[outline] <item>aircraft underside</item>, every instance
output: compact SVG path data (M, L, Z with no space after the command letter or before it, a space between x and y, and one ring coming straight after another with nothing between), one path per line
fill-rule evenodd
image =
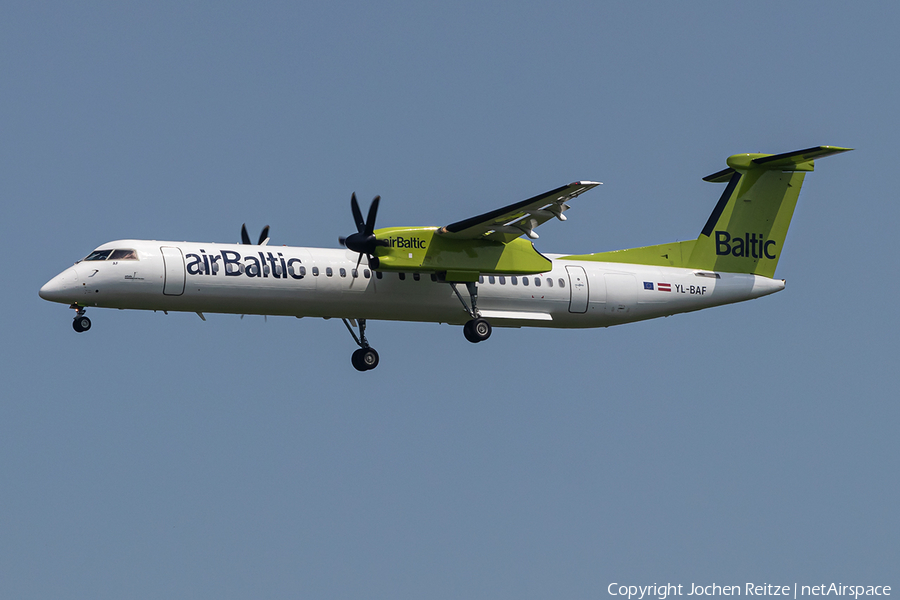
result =
M485 341L494 327L594 328L621 324L755 298L783 289L784 282L747 274L717 273L686 269L553 259L551 271L528 275L489 274L469 283L449 283L428 272L377 272L368 267L368 262L345 250L279 247L264 269L257 254L267 259L271 251L249 253L242 245L194 244L121 240L104 246L135 250L137 259L110 261L81 261L41 288L42 297L70 304L77 312L74 328L80 332L91 328L84 309L91 307L146 310L333 318L344 319L362 352L354 358L354 365L378 363L364 333L367 320L392 320L462 324L466 338L474 342ZM203 265L202 257L225 256L232 262L223 265L221 259ZM190 268L191 257L201 257L196 268ZM256 261L238 261L245 256L254 256Z

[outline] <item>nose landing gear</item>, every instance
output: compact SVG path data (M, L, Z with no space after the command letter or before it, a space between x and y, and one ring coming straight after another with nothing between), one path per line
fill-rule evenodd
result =
M73 329L79 333L88 331L91 327L91 322L89 318L85 316L85 308L77 305L78 304L73 304L70 308L76 309L76 316L73 322Z

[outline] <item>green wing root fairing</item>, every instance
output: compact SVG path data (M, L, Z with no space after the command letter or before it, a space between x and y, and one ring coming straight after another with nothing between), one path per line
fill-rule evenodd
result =
M379 263L378 269L384 271L412 271L440 273L445 280L459 282L476 281L480 274L494 273L515 274L533 274L551 270L552 262L538 252L530 241L520 238L505 243L483 239L455 239L442 236L436 227L421 227L401 228L376 229L375 234L379 240L387 240L390 245L376 248L375 254Z

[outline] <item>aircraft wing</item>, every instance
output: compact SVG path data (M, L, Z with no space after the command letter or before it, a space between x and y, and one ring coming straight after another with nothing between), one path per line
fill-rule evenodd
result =
M579 181L555 189L526 200L497 209L487 213L447 225L439 230L440 234L453 239L478 239L482 238L500 242L507 243L524 234L533 239L537 239L539 235L533 231L539 225L553 217L565 220L563 212L569 208L567 201L600 184L599 182Z

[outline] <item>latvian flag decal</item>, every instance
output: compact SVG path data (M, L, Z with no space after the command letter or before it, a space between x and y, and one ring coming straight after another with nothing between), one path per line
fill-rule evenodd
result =
M669 283L657 283L657 287L658 291L667 292L671 292L671 284Z

